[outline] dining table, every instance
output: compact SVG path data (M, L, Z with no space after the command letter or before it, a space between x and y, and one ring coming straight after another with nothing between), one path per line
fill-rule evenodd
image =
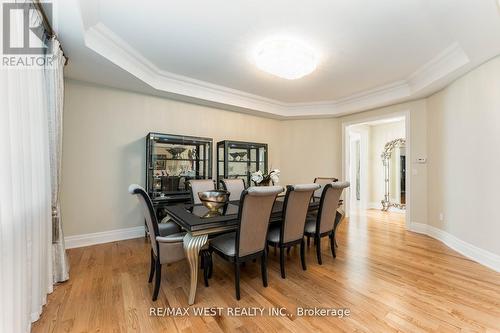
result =
M211 212L202 204L179 204L166 207L167 219L174 222L187 232L183 240L184 251L190 268L190 287L188 299L188 305L194 305L198 280L199 260L199 255L200 251L207 243L210 235L214 235L237 230L238 224L238 213L240 201L229 201L215 214ZM284 204L284 196L278 196L275 201L272 210L269 223L272 224L281 223ZM312 199L308 210L310 213L318 210L320 201ZM341 210L337 210L336 220L340 221L344 214Z

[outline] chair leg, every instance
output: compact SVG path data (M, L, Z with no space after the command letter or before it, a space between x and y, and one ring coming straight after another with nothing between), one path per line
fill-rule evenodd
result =
M306 270L307 268L306 269L305 252L305 242L303 238L300 245L300 253L302 266L303 270Z
M310 236L306 236L307 238L307 247L311 246L310 245Z
M151 257L150 272L148 280L149 284L150 283L152 282L155 270L155 260L153 250L151 250Z
M280 264L281 276L283 279L286 278L285 271L285 256L284 258L285 252L284 254L285 248L281 246L280 247Z
M157 299L160 287L161 279L161 265L159 259L160 258L156 258L155 267L155 283L153 295L152 301L156 301Z
M203 275L204 279L205 287L209 287L209 280L208 282L209 276L210 265L209 260L209 255L207 252L203 252L202 254L203 270Z
M287 255L291 255L290 254L292 247L288 247L287 250Z
M213 259L212 254L213 253L209 252L208 259L209 264L208 277L209 279L212 278L213 272Z
M235 263L235 283L236 299L239 300L240 300L240 264L237 260Z
M314 240L315 240L316 249L317 259L318 260L318 264L322 265L321 250L321 240L320 236L316 236Z
M263 286L266 287L268 286L267 261L267 253L268 252L264 251L261 257L261 272L262 276Z
M331 234L330 235L330 242L331 250L333 258L336 258L335 244L335 240L334 233L333 233Z

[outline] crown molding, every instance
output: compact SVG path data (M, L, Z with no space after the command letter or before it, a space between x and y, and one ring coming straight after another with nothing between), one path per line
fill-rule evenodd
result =
M451 77L455 73L469 64L470 60L458 43L454 43L406 78L402 80L332 101L305 103L287 103L252 94L165 71L160 69L100 21L87 28L84 33L84 41L86 46L147 84L155 90L189 98L202 104L208 104L236 111L248 112L275 118L335 117L396 103L414 97L419 93Z

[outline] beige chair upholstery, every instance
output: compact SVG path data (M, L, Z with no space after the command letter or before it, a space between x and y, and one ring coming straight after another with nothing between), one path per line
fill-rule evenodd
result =
M230 195L229 200L231 201L240 200L241 194L245 189L245 185L243 179L224 179L220 181L222 182L223 187L226 191L230 192Z
M303 184L292 186L286 200L286 207L283 225L283 237L282 242L285 243L297 240L303 238L305 221L309 207L309 203L314 191L318 190L321 186L318 184Z
M321 237L328 235L331 240L332 254L335 258L335 230L338 225L336 221L338 204L341 196L344 189L350 186L349 182L334 182L324 186L324 189L320 201L320 205L318 213L316 217L308 217L305 227L305 234L308 236L313 236L316 241L318 262L321 264L321 256L320 241Z
M206 191L215 190L215 183L213 180L209 179L201 179L199 180L189 180L188 182L191 193L192 201L193 204L200 204L201 202L197 193Z
M160 230L154 210L152 202L149 196L142 187L136 184L129 185L129 193L137 197L143 208L144 216L149 232L149 237L151 245L151 268L149 282L151 282L154 274L156 273L156 278L155 287L153 295L153 301L157 299L161 278L161 265L175 262L184 259L185 256L183 246L183 240L185 233L179 232L179 229L169 224L163 228L161 235Z
M239 285L240 275L240 263L254 258L261 257L261 268L263 284L267 288L267 255L265 249L267 231L272 210L277 194L282 192L283 188L279 186L265 186L261 187L250 187L242 193L238 217L240 222L238 229L235 233L231 233L216 237L210 241L210 252L214 251L223 258L235 263L235 280L236 298L240 300L240 289Z
M281 276L285 279L285 272L284 249L299 244L301 247L301 256L302 266L305 271L306 268L304 247L305 245L303 240L304 234L304 227L309 206L313 192L319 188L320 184L303 184L299 185L288 185L284 203L283 217L281 226L272 227L269 231L267 239L269 244L275 246L279 246L280 250L280 258Z
M236 244L237 238L237 233L231 233L216 237L210 241L210 246L221 252L227 256L234 256L243 257L261 251L265 248L267 230L272 209L276 196L284 190L279 186L264 186L262 187L250 187L246 192L240 210L239 245Z
M314 179L314 183L320 185L320 188L314 191L313 198L317 198L318 200L321 196L323 191L324 186L333 182L337 182L338 180L337 178L331 177L318 177Z

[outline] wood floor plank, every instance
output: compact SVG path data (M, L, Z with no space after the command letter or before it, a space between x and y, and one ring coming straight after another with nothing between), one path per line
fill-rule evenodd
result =
M189 308L214 307L230 308L237 307L286 308L286 316L272 316L268 314L256 317L230 316L225 312L215 316L185 316L163 317L149 315L152 307L186 308L189 288L189 270L185 260L162 268L162 286L157 302L151 302L152 285L147 282L149 270L149 244L142 238L68 250L72 279L57 286L50 296L40 319L32 325L32 332L303 332L500 332L500 274L469 260L432 238L404 230L404 214L386 213L372 210L353 215L341 225L337 238L340 246L337 251L337 258L332 258L328 242L322 241L323 266L317 265L315 249L312 245L306 249L307 271L301 269L298 249L293 249L286 259L286 279L280 278L279 257L271 252L269 256L269 288L262 287L259 263L248 263L241 271L241 300L237 302L234 296L234 271L231 265L215 256L213 277L208 288L204 287L201 276L198 286L197 303ZM349 308L351 315L342 318L334 317L296 316L297 307L308 308Z

